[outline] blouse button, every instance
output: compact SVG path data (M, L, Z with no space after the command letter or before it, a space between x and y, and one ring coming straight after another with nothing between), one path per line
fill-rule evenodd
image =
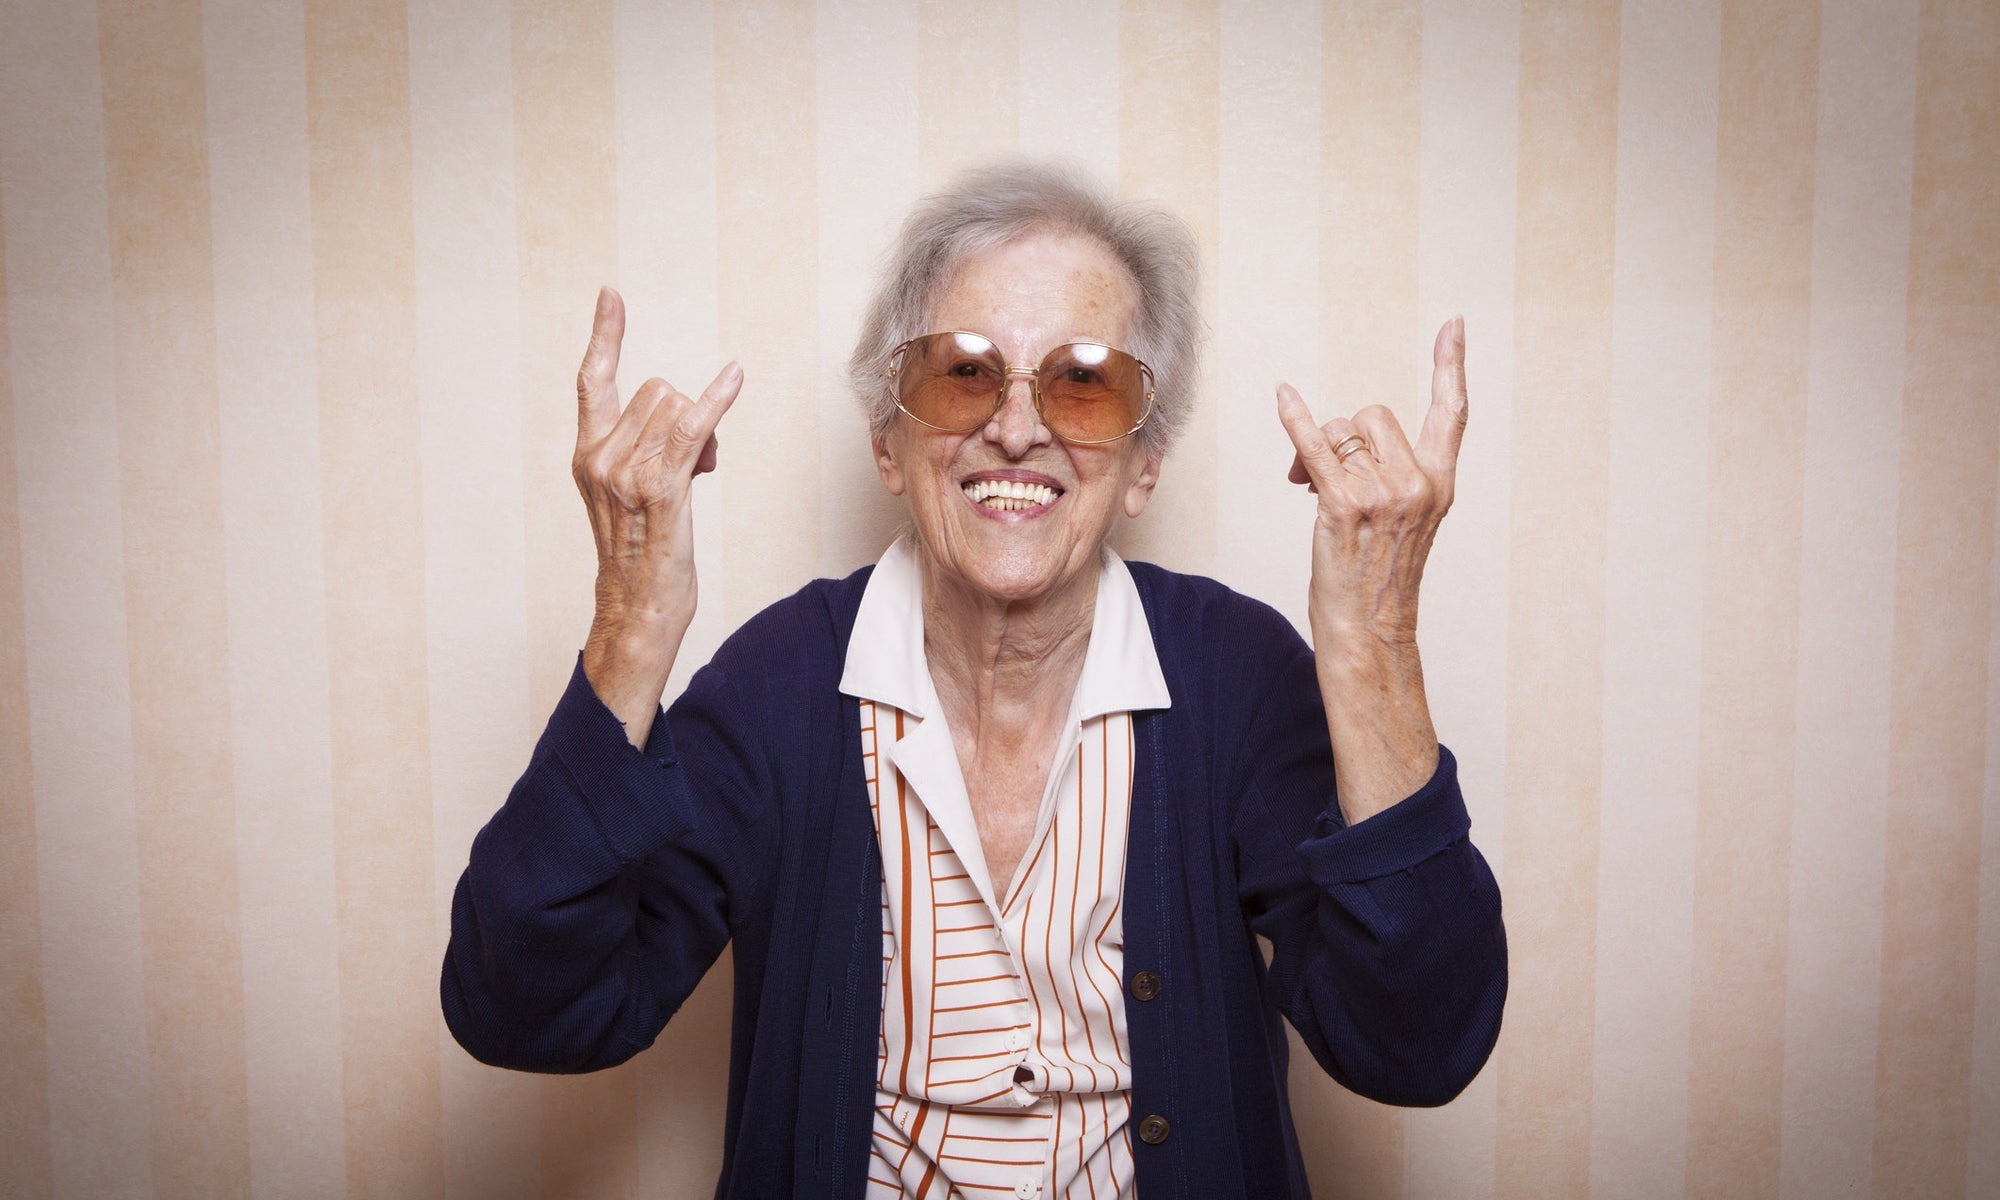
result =
M1168 1119L1156 1114L1148 1116L1141 1121L1139 1127L1139 1136L1141 1141L1149 1145L1158 1145L1166 1140L1170 1131Z
M1131 994L1139 1001L1149 1001L1157 996L1160 989L1160 978L1156 973L1149 971L1140 971L1133 976L1130 985Z

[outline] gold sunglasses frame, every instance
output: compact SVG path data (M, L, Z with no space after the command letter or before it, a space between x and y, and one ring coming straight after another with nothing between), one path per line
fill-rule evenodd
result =
M1150 417L1155 401L1155 377L1149 365L1135 355L1104 343L1083 339L1069 341L1052 348L1035 367L1022 367L1009 364L994 340L983 334L967 330L940 330L908 339L892 350L885 378L889 394L897 410L927 428L948 433L966 433L981 428L1002 409L1013 376L1021 375L1027 378L1038 419L1056 438L1072 445L1106 445L1120 441L1138 432ZM1056 354L1072 346L1089 346L1124 355L1138 365L1145 383L1144 404L1137 421L1131 428L1110 438L1087 440L1066 437L1049 425L1043 406L1039 379L1040 369ZM969 336L984 340L1000 359L1003 369L1002 384L995 392L993 407L979 422L962 429L947 428L924 420L902 404L894 383L910 347L918 340L946 336Z

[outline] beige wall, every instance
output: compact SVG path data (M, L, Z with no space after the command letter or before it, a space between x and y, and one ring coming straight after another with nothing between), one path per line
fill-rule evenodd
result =
M572 374L599 281L629 298L628 387L654 372L692 389L732 355L749 373L698 515L704 602L685 661L802 580L871 560L895 526L838 375L883 244L912 199L963 163L1014 149L1073 157L1189 218L1204 247L1213 338L1202 408L1126 552L1221 578L1300 617L1311 502L1288 486L1271 385L1297 382L1325 416L1379 400L1419 415L1430 330L1465 313L1474 403L1457 506L1435 551L1423 633L1440 731L1462 757L1477 836L1504 882L1516 974L1505 1034L1486 1074L1445 1110L1397 1114L1299 1074L1299 1116L1322 1191L1361 1197L2000 1195L2000 868L2000 779L2000 334L2000 11L1988 0L1405 1L873 0L366 0L0 0L0 1185L4 1196L706 1196L718 1153L728 970L718 969L651 1053L605 1076L553 1081L480 1068L449 1042L434 1002L447 899L472 834L501 799L566 673L589 616L590 544L567 474Z

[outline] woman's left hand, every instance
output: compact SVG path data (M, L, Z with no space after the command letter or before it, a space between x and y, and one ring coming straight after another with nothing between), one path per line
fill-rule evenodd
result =
M1278 388L1279 413L1297 452L1289 477L1317 492L1309 607L1318 679L1327 715L1340 809L1351 826L1415 793L1434 772L1439 754L1425 693L1416 633L1418 591L1429 548L1453 497L1456 462L1467 414L1462 320L1454 318L1435 338L1432 401L1414 448L1391 412L1379 404L1317 426L1302 398L1289 385Z
M1278 413L1297 451L1288 477L1318 494L1311 574L1310 615L1322 653L1329 637L1337 644L1361 637L1395 645L1414 646L1419 583L1435 533L1453 498L1456 463L1468 412L1462 318L1455 318L1440 329L1435 340L1431 402L1414 448L1390 409L1377 404L1317 426L1302 397L1287 384L1278 386Z

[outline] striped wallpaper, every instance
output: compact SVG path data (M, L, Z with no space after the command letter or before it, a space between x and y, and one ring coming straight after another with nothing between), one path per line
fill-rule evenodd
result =
M550 1080L483 1069L449 1042L434 1002L447 899L473 833L503 796L573 660L590 613L591 543L569 479L573 374L600 281L629 299L628 370L696 386L733 355L749 375L697 515L704 600L680 674L750 613L809 578L873 559L897 525L839 374L882 248L909 202L963 164L1015 149L1073 158L1186 216L1203 246L1212 337L1202 404L1126 554L1213 575L1301 617L1311 502L1290 486L1271 386L1293 380L1325 415L1381 399L1418 416L1435 325L1464 312L1474 400L1456 507L1434 552L1423 632L1439 731L1460 755L1478 837L1503 880L1515 966L1506 1030L1488 1071L1451 1107L1401 1114L1297 1074L1298 1118L1323 1192L1363 1198L2000 1196L2000 9L1990 0L1325 0L711 0L0 0L0 1082L0 1196L704 1197L719 1153L729 970L722 964L649 1054L601 1076Z

